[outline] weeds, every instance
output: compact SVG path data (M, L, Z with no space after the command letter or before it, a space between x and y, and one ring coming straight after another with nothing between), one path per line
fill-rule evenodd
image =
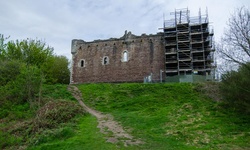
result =
M44 92L44 96L40 104L40 109L38 106L35 112L30 110L29 103L17 104L12 104L10 103L0 107L3 112L1 112L0 129L0 149L16 149L29 146L42 144L52 140L66 139L73 136L74 132L73 128L76 128L78 120L75 118L80 118L86 115L86 112L80 107L76 101L72 101L73 98L67 90L67 85L44 85L43 90ZM62 98L60 99L54 99L56 98Z
M34 125L33 130L36 131L37 131L41 128L53 128L57 126L58 124L68 122L73 118L78 115L84 115L85 113L85 112L82 107L80 107L77 103L73 103L68 101L58 101L54 102L50 101L51 102L46 103L43 107L38 110L36 114L36 118L34 120Z

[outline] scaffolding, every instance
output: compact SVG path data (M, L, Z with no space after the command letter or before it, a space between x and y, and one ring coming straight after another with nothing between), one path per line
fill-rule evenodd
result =
M190 17L190 12L187 7L184 9L176 9L175 12L172 12L169 14L174 16L173 19L168 20L164 20L164 26L163 31L164 29L165 49L165 56L166 60L165 64L166 68L166 78L175 76L192 75L199 75L203 76L208 80L213 79L215 67L214 62L213 32L213 28L209 24L208 15L207 10L205 15L202 15L200 9L198 16L194 17Z

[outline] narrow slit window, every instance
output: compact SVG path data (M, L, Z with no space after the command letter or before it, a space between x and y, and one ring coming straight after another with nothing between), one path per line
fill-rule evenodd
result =
M84 62L85 61L81 60L81 67L84 67Z

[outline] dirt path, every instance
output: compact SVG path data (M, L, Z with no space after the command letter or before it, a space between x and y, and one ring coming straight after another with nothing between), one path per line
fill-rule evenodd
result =
M69 84L68 89L72 94L78 101L81 106L88 112L97 118L98 122L98 128L100 128L100 131L105 134L108 135L109 135L111 131L112 134L110 135L112 136L106 137L108 142L114 143L123 142L124 146L131 145L136 145L144 143L139 140L133 138L133 136L132 136L126 132L120 124L114 120L112 116L108 114L104 114L95 110L90 108L83 103L82 95L81 93L76 86L70 85Z

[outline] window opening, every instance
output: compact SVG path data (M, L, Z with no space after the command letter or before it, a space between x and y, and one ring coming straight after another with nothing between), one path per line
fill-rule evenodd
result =
M103 65L105 65L109 64L109 59L106 55L103 59Z
M85 67L85 60L83 59L81 60L80 61L80 67Z
M129 52L125 51L123 53L123 62L127 62L128 60L128 53Z
M104 59L104 64L107 64L108 63L107 58L106 56Z

